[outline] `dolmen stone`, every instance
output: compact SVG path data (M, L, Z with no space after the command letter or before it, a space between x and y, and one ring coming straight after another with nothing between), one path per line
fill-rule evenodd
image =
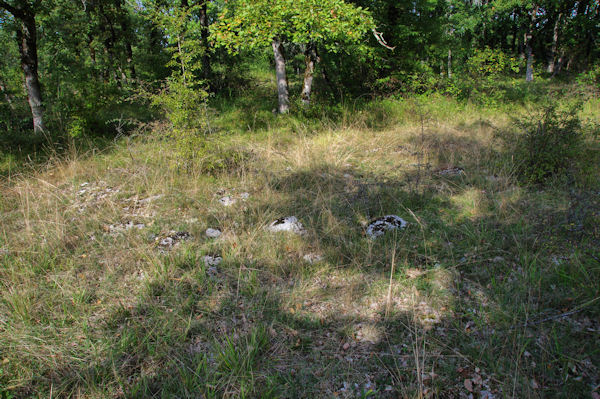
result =
M384 234L388 231L398 229L402 229L406 227L407 223L405 220L396 215L388 215L372 220L367 227L366 233L369 238L374 239Z

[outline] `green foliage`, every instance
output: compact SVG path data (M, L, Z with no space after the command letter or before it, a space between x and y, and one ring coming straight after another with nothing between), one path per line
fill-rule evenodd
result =
M533 183L543 183L558 175L566 173L577 166L577 157L581 150L583 144L582 123L578 116L579 107L574 106L565 110L559 109L557 105L549 105L535 116L528 115L517 120L515 125L523 132L514 143L514 152L520 177L526 182Z
M366 32L374 27L374 22L368 11L340 0L287 0L274 2L267 0L252 1L248 0L239 0L229 3L220 14L218 22L212 26L212 36L217 45L225 47L232 51L237 51L241 49L252 49L269 46L274 37L279 37L282 41L298 44L314 44L336 53L341 49L341 45L359 42Z
M502 50L486 47L482 50L476 49L473 54L468 60L466 64L467 71L472 78L492 78L502 75L500 74L517 73L519 72L520 61L517 58L506 55Z
M576 79L579 85L586 87L589 86L596 88L600 87L600 64L597 64L595 67L586 72L579 74Z

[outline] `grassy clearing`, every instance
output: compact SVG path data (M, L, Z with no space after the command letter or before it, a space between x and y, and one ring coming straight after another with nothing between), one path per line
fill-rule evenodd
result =
M577 187L558 183L540 188L517 185L514 165L496 135L511 124L506 109L486 109L431 96L425 100L383 100L316 118L305 115L275 118L266 106L224 109L217 122L222 147L248 155L210 176L169 169L170 150L164 142L153 139L124 141L102 155L57 159L42 170L10 177L2 183L0 205L0 390L5 396L36 397L469 397L552 397L589 397L598 386L600 324L598 162L593 162ZM364 226L371 218L396 213L410 222L407 228L374 241L364 236ZM272 234L263 228L275 218L295 214L308 230L306 235ZM163 251L156 243L172 231L190 232L192 238ZM587 158L598 161L598 142L589 136ZM203 262L204 255L220 255L224 260L215 270ZM455 166L465 168L458 176L439 175L438 169ZM592 99L582 111L589 119L599 119ZM210 227L224 232L218 239L208 239L203 232ZM217 200L227 194L239 200L227 208ZM302 258L308 254L322 255L324 261L312 264Z

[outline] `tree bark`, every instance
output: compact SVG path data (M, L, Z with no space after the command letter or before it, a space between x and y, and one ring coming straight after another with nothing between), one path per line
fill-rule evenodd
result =
M278 113L283 114L289 112L289 101L288 82L286 72L286 66L283 46L279 38L275 37L272 42L272 45L274 53L276 76L278 91Z
M209 23L207 11L207 6L208 0L204 0L202 3L200 8L199 21L201 25L201 37L203 48L202 61L203 75L205 79L209 79L212 74L209 53L209 37L210 33L209 28Z
M12 14L19 22L16 29L16 35L21 58L21 66L24 73L25 87L27 92L28 102L32 113L34 133L44 132L45 128L43 114L43 108L41 87L39 82L38 71L37 40L37 31L34 10L28 5L24 4L24 8L17 8L10 5L4 1L0 1L0 6Z
M306 66L304 76L303 87L301 97L303 105L308 106L310 103L314 73L315 62L317 58L316 50L313 44L309 44L306 48L305 53L305 64Z
M527 57L526 72L526 81L529 82L533 81L533 51L531 43L533 38L533 30L535 26L536 17L537 17L538 6L534 5L531 16L530 20L530 24L527 32L525 35L526 53Z
M452 78L452 53L450 48L448 51L447 69L448 77L448 78Z
M135 66L133 62L133 54L131 41L132 33L130 28L129 17L126 10L123 9L122 0L118 0L116 4L118 9L120 19L120 23L122 32L124 39L126 54L126 59L130 74L130 78L135 82L137 80L137 76Z
M562 13L559 13L555 22L553 30L553 39L548 63L547 72L554 74L555 67L556 63L556 59L558 43L558 35L559 31L560 21L562 17Z

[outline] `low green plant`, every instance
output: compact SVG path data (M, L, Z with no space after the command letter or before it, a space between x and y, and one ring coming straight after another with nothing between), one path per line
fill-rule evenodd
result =
M527 116L519 119L514 123L523 133L514 141L514 156L517 161L519 175L525 181L531 183L543 183L553 177L566 172L576 166L576 159L583 143L582 123L578 115L579 106L574 106L561 110L554 104L546 107L535 117Z

